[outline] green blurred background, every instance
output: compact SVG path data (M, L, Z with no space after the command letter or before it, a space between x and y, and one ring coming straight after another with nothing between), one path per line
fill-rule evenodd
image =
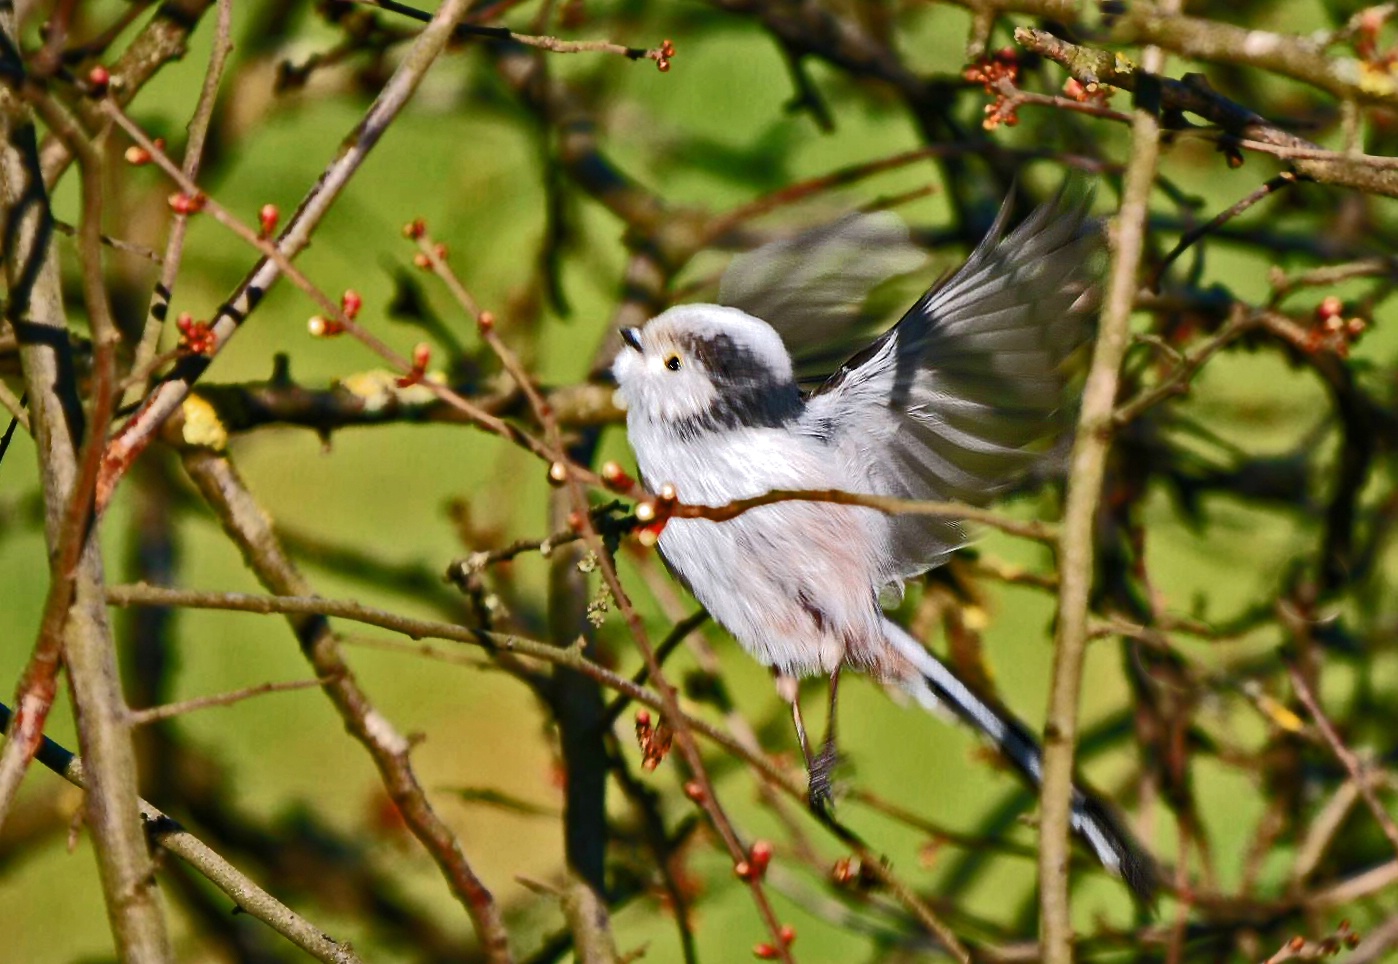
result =
M792 181L919 146L907 114L881 89L815 63L809 66L837 121L833 133L786 109L793 88L779 49L750 22L695 3L592 3L577 34L648 47L669 36L679 50L670 71L598 55L553 58L548 66L597 102L603 147L620 168L676 205L722 210ZM537 125L494 75L480 49L469 45L442 58L297 263L326 291L360 290L365 324L406 354L422 333L385 317L395 267L411 266L399 226L421 215L474 295L503 318L539 284L534 257L546 223ZM231 451L255 494L290 537L318 593L439 619L447 593L400 592L319 564L332 547L351 547L386 565L437 573L466 551L450 513L452 503L469 502L472 526L513 539L547 534L547 489L539 463L466 426L400 424L343 430L324 440L306 430L268 427L235 439ZM412 760L484 880L506 905L535 905L514 929L521 950L561 925L561 915L520 881L556 879L563 853L559 821L463 800L457 789L491 789L556 813L562 801L552 730L537 701L510 677L352 645L346 651L369 694L401 731L425 735ZM343 835L413 903L461 940L470 928L429 860L404 833L384 826L378 775L318 692L278 693L179 719L177 732L225 769L228 806L291 835L309 813ZM354 61L316 73L306 90L271 99L275 63L332 47L338 35L302 5L273 44L258 29L279 3L235 3L235 58L216 127L219 137L204 186L248 222L267 201L289 213L365 110ZM974 832L988 811L1022 792L1011 776L988 764L975 739L860 682L846 688L842 722L850 780L943 825ZM1222 619L1266 597L1316 541L1316 514L1207 499L1203 526L1187 526L1164 491L1147 499L1152 583L1168 609ZM50 821L40 839L0 857L0 961L103 960L111 948L88 839ZM1333 447L1324 392L1313 376L1264 353L1233 353L1206 368L1185 405L1192 419L1253 456ZM541 381L563 385L583 378L615 304L625 255L622 223L591 202L579 202L561 276L572 313L545 312L532 357ZM188 611L176 616L172 699L309 675L287 626L275 617ZM46 584L33 447L22 432L0 468L0 682L17 680L34 637ZM282 282L211 367L209 382L266 379L275 353L287 353L295 380L314 387L378 366L352 339L310 339L305 327L314 305ZM924 853L925 836L850 804L840 811L911 882L972 914L1003 922L1029 912L1035 865L1027 856L999 856L965 888L946 894L956 848ZM1053 600L1045 592L984 582L986 655L1003 699L1037 729L1046 705ZM781 854L770 885L779 916L796 925L800 960L878 960L878 935L830 916L824 882ZM695 919L702 960L745 960L763 930L719 848L702 844L691 855L701 890ZM1250 776L1208 759L1194 772L1223 890L1235 886L1265 798ZM208 217L195 218L172 310L208 318L254 260L250 251ZM930 3L897 11L898 46L916 71L951 76L962 68L970 14ZM178 513L179 583L190 588L259 591L211 518L197 509ZM1264 158L1227 171L1207 145L1185 142L1167 154L1165 172L1212 213L1249 192L1272 170ZM189 53L140 94L132 115L177 143L203 76L213 22L200 24ZM113 171L109 233L161 248L168 183L150 168ZM378 943L362 918L311 897L324 881L261 879L262 884L376 962L421 959L410 945ZM731 690L772 751L793 751L768 675L711 626ZM930 161L895 171L775 219L806 224L852 205L940 183ZM1127 708L1120 645L1104 640L1090 651L1082 710L1086 730ZM649 944L646 961L678 960L673 924L657 900L642 897L617 914L614 927L623 950ZM1220 280L1242 298L1266 297L1268 257L1216 244L1203 267L1202 284ZM723 767L719 793L745 834L782 838L747 772ZM1084 875L1074 913L1083 925L1133 920L1121 886L1096 873ZM1257 748L1269 730L1244 700L1202 707L1200 725ZM1282 643L1274 630L1226 643L1185 643L1196 661L1221 671ZM103 535L112 580L124 579L135 511L128 485L106 518ZM23 790L21 813L75 812L77 792L36 767ZM1083 772L1102 790L1119 791L1137 766L1127 742L1087 759ZM1387 379L1398 336L1379 322L1353 355L1365 379ZM138 316L156 269L132 255L109 253L108 262ZM1043 549L987 532L974 545L982 555L1045 571ZM529 554L513 565L527 621L541 613L546 562ZM1008 143L1055 145L1054 114L1025 111L1023 127L996 133ZM212 959L199 925L170 901L181 960ZM647 776L673 821L688 812L673 760ZM917 227L943 227L951 216L942 190L900 208ZM619 619L610 612L601 636L622 672L640 665ZM1158 805L1138 828L1166 860L1176 852L1172 822ZM623 572L657 637L670 623L630 565ZM1288 1L1276 15L1293 32L1324 21L1321 5ZM473 327L428 278L430 303L468 345ZM1388 646L1367 662L1370 685L1393 691L1396 659ZM51 718L49 734L71 748L76 743L66 697ZM1122 157L1124 131L1103 123L1091 128L1104 155ZM1047 494L1013 503L1015 514L1054 517L1056 500ZM1354 679L1343 667L1325 677L1327 700L1344 702ZM1282 844L1263 865L1281 888L1293 851ZM56 195L59 217L77 219L72 176ZM620 429L608 430L602 454L630 463ZM120 4L96 3L82 13L88 26L102 23ZM930 281L965 253L940 249L927 276ZM1026 179L1051 186L1059 173L1040 163ZM1034 832L1021 824L1006 835L1032 847ZM1398 614L1398 606L1380 598L1378 624ZM1261 206L1243 224L1286 215ZM683 277L699 277L722 261L714 257ZM695 666L681 650L672 678ZM1105 212L1116 202L1110 187L1097 198ZM969 97L965 121L974 125L979 101ZM816 835L832 862L842 851ZM629 748L629 715L617 724Z

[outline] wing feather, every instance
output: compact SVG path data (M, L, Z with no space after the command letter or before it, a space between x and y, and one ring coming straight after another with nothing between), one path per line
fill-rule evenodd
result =
M1042 457L1043 443L1065 431L1066 360L1089 336L1104 245L1100 224L1089 215L1090 193L1069 187L1006 235L1010 204L1005 204L994 226L960 270L925 294L887 334L849 361L809 398L802 429L828 440L867 492L908 498L952 499L981 505L1011 485ZM942 561L964 538L954 522L910 515L892 517L889 580L911 577Z
M835 221L762 246L733 258L722 276L718 299L720 304L741 309L771 325L784 340L801 382L817 386L849 353L872 336L871 324L884 320L866 310L875 291L891 280L925 266L928 255L914 244L904 221L892 211L849 214Z

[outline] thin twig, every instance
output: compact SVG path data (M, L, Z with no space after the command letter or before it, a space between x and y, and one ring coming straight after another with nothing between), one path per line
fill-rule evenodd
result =
M588 659L578 649L560 647L518 635L487 632L460 625L405 616L352 601L312 596L266 595L184 590L136 584L107 586L108 603L118 606L154 606L235 611L266 615L310 615L346 619L398 633L413 640L438 639L516 654L578 671L634 701L666 714L672 725L682 725L749 765L762 779L781 789L792 801L805 802L807 789L803 780L777 766L771 759L700 718L679 710L672 694L668 697ZM463 653L432 648L427 643L347 637L347 642L479 668L479 660ZM896 887L896 894L909 910L928 925L930 931L949 940L948 947L960 948L955 936L905 883ZM832 818L821 817L820 821L868 863L879 863L880 855ZM896 818L897 812L874 798L855 793L851 798ZM880 870L888 882L897 880L890 868ZM963 947L958 955L960 960L970 960Z
M1227 323L1215 334L1181 357L1176 365L1153 386L1136 397L1118 407L1112 416L1115 426L1119 428L1133 421L1146 411L1168 398L1179 395L1186 391L1191 380L1210 358L1260 324L1258 315L1237 304Z
M1334 725L1325 713L1303 673L1293 664L1288 664L1288 673L1297 696L1315 721L1320 732L1336 757L1346 769L1389 842L1398 850L1398 825L1378 797L1366 767L1344 743Z
M306 657L323 683L323 690L341 716L349 733L366 749L380 773L384 788L415 835L432 857L470 918L491 964L508 964L513 960L503 916L494 896L477 874L455 835L432 807L414 771L410 756L412 745L372 703L343 657L324 617L289 618ZM309 587L286 553L272 527L271 519L250 493L225 455L193 448L182 453L186 470L261 582L274 592L309 595Z
M138 799L140 814L152 841L187 863L233 901L238 910L262 921L316 959L331 964L360 964L360 959L347 943L339 943L328 936L323 928L311 923L274 897L175 821L143 799ZM45 736L35 757L45 766L80 788L89 786L82 759ZM0 730L7 726L12 714L8 707L0 703Z
M713 506L677 503L665 510L673 518L701 518L716 521L726 521L758 507L782 501L826 502L869 507L893 515L907 514L952 519L983 525L1027 539L1053 545L1059 538L1058 528L1052 524L1035 520L1025 521L1015 520L993 511L958 502L917 500L835 490L773 490L758 496L735 500L719 506Z
M322 686L327 681L315 679L263 683L223 693L193 698L184 701L131 711L127 717L131 726L140 726L209 708L229 706L254 697L270 693L293 691Z
M1298 182L1300 178L1294 173L1287 171L1273 177L1243 198L1208 221L1184 233L1173 249L1164 256L1156 267L1148 286L1152 292L1159 292L1163 277L1175 260L1201 239L1244 212L1263 199Z
M668 59L673 56L673 50L665 47L649 48L636 48L609 41L568 41L549 36L522 34L503 27L495 27L472 24L462 24L457 27L456 36L510 41L555 53L567 54L584 53L602 53L618 55L630 60L647 59L666 66L659 68L663 71L668 69ZM402 15L425 23L432 16L425 11L391 0L354 0L354 2Z
M31 432L29 413L26 409L23 401L10 390L8 386L0 381L0 406L4 407L14 421L20 425L27 434Z
M155 368L154 363L181 264L190 214L177 210L173 216L159 278L151 297L142 334L131 365L131 384L126 398L127 404L133 404L146 393ZM228 57L232 50L231 30L232 0L218 0L214 41L199 98L187 127L188 135L181 171L191 183L197 180L221 81Z
M172 373L156 388L108 446L98 495L99 505L105 505L121 476L155 436L158 427L182 404L196 380L206 371L212 357L228 340L284 272L283 264L296 256L310 243L311 235L372 150L412 96L431 65L444 50L456 26L470 13L470 0L445 0L394 72L350 137L302 202L275 243L279 259L264 255L211 322L215 342L210 355L192 354L185 356ZM114 119L126 119L117 102L110 98L102 102L103 113Z

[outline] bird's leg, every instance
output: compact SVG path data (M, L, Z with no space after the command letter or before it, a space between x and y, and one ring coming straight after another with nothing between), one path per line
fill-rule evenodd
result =
M774 677L778 695L790 704L793 724L808 773L813 765L811 749L799 702L798 679L774 671Z
M807 755L809 778L808 799L813 809L824 811L833 804L832 774L838 759L836 736L838 689L841 669L838 667L830 674L828 711L826 731L820 752L812 761L808 750Z

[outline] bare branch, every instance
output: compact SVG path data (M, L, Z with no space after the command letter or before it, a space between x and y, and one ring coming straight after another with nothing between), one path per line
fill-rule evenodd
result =
M1042 955L1049 964L1072 964L1074 935L1070 915L1069 844L1073 774L1084 657L1088 635L1088 611L1094 571L1096 522L1110 441L1121 365L1129 342L1129 323L1138 285L1137 276L1144 248L1149 201L1159 150L1160 119L1144 105L1136 109L1121 208L1113 224L1111 261L1104 292L1102 317L1085 388L1070 465L1058 556L1060 578L1053 669L1044 735L1039 864ZM1147 69L1158 74L1163 60L1158 51L1147 50L1143 59Z
M445 0L355 129L351 139L312 188L276 242L276 251L289 262L306 247L314 230L406 103L450 39L455 26L470 12L468 0ZM284 272L279 260L264 255L211 322L215 341L211 355L189 354L151 394L108 446L98 500L104 504L122 475L142 450L149 444L160 424L180 406L193 384L207 368L213 354L226 342ZM116 114L119 104L106 103L109 112Z
M264 922L315 958L328 964L359 964L360 960L348 944L338 943L326 935L323 929L307 921L267 892L174 820L141 798L138 803L147 834L158 845L186 862L235 902L238 909ZM87 774L82 760L45 736L36 757L40 762L76 786L87 789ZM12 714L7 706L0 705L0 728L7 726Z
M1104 83L1147 96L1160 107L1197 114L1237 137L1291 151L1297 172L1319 182L1345 186L1390 197L1398 197L1398 171L1366 163L1363 157L1338 156L1265 120L1253 111L1231 101L1211 89L1201 75L1189 75L1184 81L1162 77L1147 68L1138 70L1130 61L1113 53L1069 43L1042 30L1021 27L1015 31L1016 41L1027 48L1061 64L1082 83Z

